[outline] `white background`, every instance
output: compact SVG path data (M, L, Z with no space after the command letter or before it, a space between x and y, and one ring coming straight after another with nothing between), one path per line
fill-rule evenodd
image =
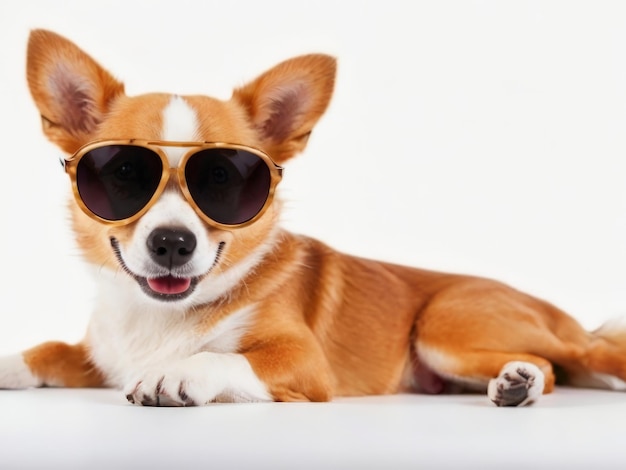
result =
M0 353L14 352L48 339L79 340L88 321L93 289L68 230L65 201L70 185L57 160L62 154L44 139L25 83L25 46L30 28L49 28L74 40L125 83L128 94L156 91L208 94L226 99L232 89L286 58L308 52L326 52L339 58L339 72L334 101L312 136L308 150L287 167L281 193L288 203L284 219L287 228L315 236L343 251L428 268L496 277L558 304L591 329L626 310L626 2L595 1L278 1L165 1L5 0L0 9L0 140L2 152L0 251ZM341 402L323 407L218 407L206 410L145 410L127 406L117 391L105 396L58 391L32 391L0 394L0 464L41 461L76 464L124 461L124 453L150 451L159 464L189 461L189 446L213 446L195 462L210 461L214 455L247 461L262 455L289 468L308 450L298 464L333 460L321 451L344 453L342 462L374 462L411 462L411 456L428 455L434 469L472 457L463 466L478 462L542 465L569 459L569 468L619 466L625 459L618 437L625 405L623 395L552 395L531 411L490 409L484 397L414 398L393 402Z
M281 194L288 202L284 222L288 228L320 238L341 251L429 268L495 277L558 304L590 328L626 312L626 3L597 1L356 1L110 1L106 2L5 0L0 17L0 136L3 170L0 191L2 281L0 285L0 351L13 351L46 339L80 340L88 318L93 289L71 240L64 206L70 183L57 162L61 153L44 139L25 81L25 48L29 29L43 27L70 37L125 83L129 95L157 91L210 94L227 100L233 86L240 85L283 59L307 52L325 52L338 57L339 70L335 96L326 115L315 129L307 151L287 166Z

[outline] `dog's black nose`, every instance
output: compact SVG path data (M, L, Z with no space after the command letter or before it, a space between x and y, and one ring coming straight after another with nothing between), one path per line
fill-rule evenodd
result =
M191 257L196 247L196 238L193 233L185 229L169 227L162 227L154 230L147 239L147 245L153 260L160 265L169 269L181 266L187 262Z

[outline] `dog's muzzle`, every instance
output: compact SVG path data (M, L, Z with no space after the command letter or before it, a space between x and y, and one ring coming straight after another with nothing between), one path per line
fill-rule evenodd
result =
M184 276L184 265L189 262L194 252L196 245L196 238L192 233L185 229L167 227L155 229L148 238L146 242L152 261L161 268L164 274L152 277L142 276L132 271L126 264L123 257L119 241L114 236L109 239L115 255L122 269L137 282L145 294L152 298L162 301L176 301L185 299L194 291L197 285L218 263L225 246L225 242L219 243L213 264L206 273L198 276Z

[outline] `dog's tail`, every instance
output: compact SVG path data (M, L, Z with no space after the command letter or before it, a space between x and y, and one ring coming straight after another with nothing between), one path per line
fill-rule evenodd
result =
M586 353L583 360L584 370L570 377L569 381L572 385L626 391L626 317L607 322L597 329L590 333L590 338Z
M594 336L599 337L616 344L620 346L626 351L626 317L615 319L607 322L597 329L592 333Z

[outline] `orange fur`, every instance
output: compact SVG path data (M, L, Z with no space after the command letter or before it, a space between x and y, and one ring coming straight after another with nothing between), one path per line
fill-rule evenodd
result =
M492 280L428 271L343 255L315 240L281 231L277 226L280 204L276 202L258 222L231 232L207 227L205 232L217 241L227 241L227 250L212 276L222 275L273 236L277 239L270 253L224 297L211 304L196 306L186 314L198 318L198 334L209 331L222 319L248 305L256 304L257 316L238 346L275 401L305 400L323 401L339 395L389 394L409 390L433 391L416 380L426 375L464 387L484 389L508 361L524 361L537 365L546 376L545 393L552 391L556 380L553 365L576 377L601 372L626 380L626 347L623 336L586 333L576 321L550 304ZM52 32L33 31L29 47L28 82L42 116L45 134L68 153L94 139L133 138L158 139L161 126L160 114L171 95L160 94L126 97L122 85L78 48ZM325 111L334 87L335 60L325 55L310 55L286 61L245 86L235 90L229 102L196 95L185 99L201 118L198 140L235 142L262 148L280 164L304 148L312 128ZM89 359L89 338L76 347L46 344L26 353L26 361L33 373L47 382L69 386L95 386L106 382L106 371L95 370ZM73 222L79 245L89 262L120 270L108 242L112 235L123 244L132 236L137 223L121 227L103 227L72 206ZM83 125L74 121L78 108L65 117L59 106L59 90L49 88L50 79L66 73L76 74L96 88L93 97L87 100ZM81 90L61 90L64 99L85 98ZM73 66L62 70L55 64L67 62ZM61 86L71 82L67 77L60 76Z
M23 353L25 362L30 368L32 373L42 381L42 385L47 386L84 387L102 387L105 382L102 374L90 360L88 349L84 344L70 345L59 342L46 342Z

